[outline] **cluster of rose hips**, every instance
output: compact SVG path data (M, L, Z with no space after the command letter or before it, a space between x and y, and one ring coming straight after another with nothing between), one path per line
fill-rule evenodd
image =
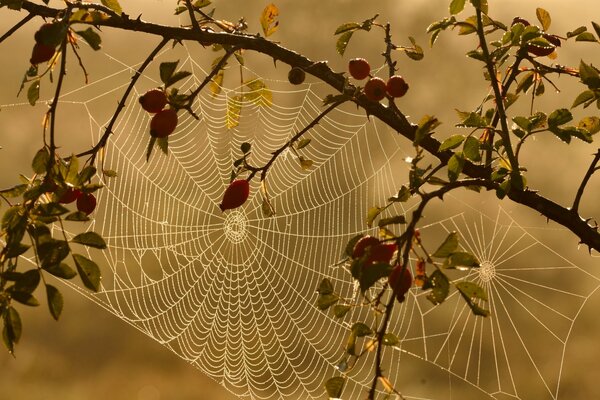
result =
M353 259L359 259L365 257L363 264L363 268L368 268L377 263L390 263L397 250L397 245L394 243L382 243L378 238L367 235L357 241L353 249L352 256ZM398 262L388 277L388 282L397 301L401 303L405 300L405 296L412 285L413 279L410 270Z
M64 204L69 204L76 201L76 206L78 211L85 213L87 215L91 214L95 209L97 204L95 196L91 193L86 193L77 188L69 186L66 190L60 197L58 200L59 203Z
M393 98L403 97L409 89L409 86L401 75L393 75L386 81L378 77L371 77L364 86L364 92L366 97L372 101L378 102L385 98L386 94ZM354 58L349 61L348 68L350 75L355 79L362 80L370 76L370 65L366 59L362 58Z
M539 46L535 44L528 44L527 48L527 52L536 56L547 56L553 53L556 47L561 47L561 41L558 36L545 33L542 33L542 37L548 41L552 46L545 47ZM526 27L530 26L530 22L520 17L515 17L512 22L511 27L518 23L520 23Z
M157 138L164 138L170 135L176 128L178 121L177 110L173 108L166 108L168 101L165 91L157 88L158 89L151 89L139 98L139 102L144 110L152 114L156 114L152 118L150 125L150 136Z
M34 38L36 43L33 48L31 57L29 62L33 65L37 65L41 63L46 62L52 59L55 54L56 49L54 45L52 45L48 39L51 31L55 28L54 25L55 24L47 23L41 26L39 30L35 33Z

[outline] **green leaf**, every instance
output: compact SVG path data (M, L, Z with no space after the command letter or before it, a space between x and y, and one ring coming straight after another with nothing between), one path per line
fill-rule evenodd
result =
M72 185L77 185L78 182L79 164L78 158L74 155L72 155L69 159L68 167L66 173L65 178L65 182L66 182Z
M421 140L433 133L433 130L441 124L437 118L429 115L424 115L419 122L418 127L415 133L415 138L413 142L414 145L418 145Z
M371 328L365 324L361 322L357 322L352 325L351 329L352 333L356 335L358 337L363 337L369 335L371 335L373 332Z
M541 24L544 31L548 30L551 24L551 17L549 13L549 12L542 8L536 8L536 15Z
M600 25L595 22L592 21L592 25L597 35L600 37Z
M94 51L100 50L101 46L101 39L100 35L95 32L90 26L86 30L78 31L75 32L84 39L90 46Z
M338 27L334 33L334 35L336 35L349 31L353 31L361 28L361 24L354 22L348 22L350 23L345 23L339 26Z
M595 36L592 33L588 32L584 32L576 36L576 41L589 42L597 42L597 40Z
M58 320L62 312L64 302L63 297L59 290L52 285L46 284L47 301L50 313L55 320Z
M116 13L120 15L122 14L122 9L118 1L119 0L101 0L101 3Z
M309 159L304 158L303 156L299 156L298 159L299 162L301 167L303 170L307 170L311 168L313 164L313 161Z
M74 278L77 274L75 270L73 270L70 266L65 263L61 263L53 265L47 266L44 270L57 277L64 279L70 279Z
M52 202L50 203L42 203L37 205L34 210L36 214L45 217L50 217L63 215L69 211L68 209L59 203Z
M580 78L583 83L587 85L591 89L596 89L600 88L600 73L592 66L587 64L581 60L579 67Z
M455 284L455 286L462 294L471 299L480 299L485 301L489 300L486 293L485 290L476 284L472 282L468 281L462 281Z
M450 232L438 249L432 254L432 257L439 258L445 258L450 256L458 247L458 236L457 232Z
M67 241L56 240L52 239L37 246L38 254L40 261L41 267L45 269L50 266L60 263L63 259L67 257L70 251Z
M359 281L360 287L362 293L366 292L369 289L378 281L383 278L387 278L390 274L392 270L392 266L386 263L377 263L372 265L364 266L360 275Z
M393 202L406 202L411 196L411 194L410 189L403 185L399 191L398 194L389 198L388 201Z
M8 307L4 315L4 320L3 339L6 346L11 353L14 353L14 344L17 344L19 342L22 332L22 325L20 317L18 312L12 307Z
M91 180L96 173L96 167L89 165L83 168L79 174L78 179L78 183L79 185L83 185L87 182Z
M352 306L346 305L335 305L333 308L333 312L336 318L342 318L350 311L351 307Z
M391 333L387 332L389 333L385 333L382 339L382 343L385 345L390 346L394 346L400 343L400 339L395 335Z
M584 103L593 101L596 97L593 91L589 90L585 90L585 91L579 94L573 103L571 107L572 108L574 108Z
M18 280L15 281L14 290L16 291L28 293L33 293L37 287L40 281L40 272L36 269L32 269L22 273Z
M435 305L440 304L446 299L449 293L449 288L450 284L447 277L439 270L435 270L428 279L426 286L423 287L423 289L431 289L431 292L427 295L427 299Z
M456 181L459 177L464 165L465 160L463 154L460 152L452 155L447 164L449 181L452 182Z
M487 120L477 113L473 112L470 112L467 118L466 118L460 123L455 126L459 127L463 127L484 128L488 126Z
M346 50L348 44L354 32L353 30L349 30L340 35L336 42L336 49L338 53L342 56L343 56Z
M317 307L321 310L326 310L330 307L335 304L339 301L339 297L337 295L333 294L321 294L318 298L317 303Z
M166 83L165 84L165 88L173 85L179 81L186 78L192 74L191 72L187 71L178 71L174 73L173 73Z
M406 224L406 219L404 215L398 215L396 216L387 218L383 218L379 220L378 225L379 229L389 225L398 224Z
M478 259L473 255L469 253L463 252L455 252L449 256L444 265L444 267L449 268L463 267L472 268L479 267L480 263Z
M37 174L41 174L45 173L50 159L50 155L47 148L45 147L36 152L36 154L33 159L32 163L32 167L33 171Z
M488 0L470 0L471 4L477 9L480 9L483 13L484 21L487 17L486 16L487 13L488 15Z
M552 112L548 117L548 125L551 127L556 127L562 125L571 121L573 117L570 111L566 109L562 108L563 109L558 109Z
M344 377L332 377L326 381L325 386L327 393L328 397L332 399L337 399L341 398L345 381Z
M31 84L28 89L27 93L27 97L30 104L30 105L34 106L39 98L40 86L40 80L36 78Z
M456 148L457 147L465 140L465 136L460 134L455 134L457 135L453 135L442 142L438 150L439 152Z
M587 27L583 26L581 26L576 29L572 31L567 32L567 38L570 38L578 35L583 32L587 31Z
M375 206L370 208L367 213L366 222L368 227L371 228L374 220L377 218L384 209L385 208Z
M85 213L80 211L76 211L76 212L71 213L65 217L65 220L69 221L73 221L82 222L88 221L91 219Z
M91 232L85 232L77 235L71 239L72 242L82 244L91 247L101 249L106 249L107 245L103 238L98 234L94 232L90 231Z
M166 85L169 81L173 75L176 69L179 62L179 59L178 61L170 62L165 62L161 63L159 68L161 81Z
M466 137L463 147L463 153L466 158L474 162L477 162L481 160L480 149L480 143L478 139L472 136Z
M305 147L310 144L311 140L310 138L303 138L296 143L296 149L299 150Z
M39 306L39 302L38 301L31 293L19 291L11 291L10 294L12 299L13 299L22 304L30 306Z
M7 250L6 255L7 258L12 258L17 257L25 253L32 246L22 243L18 243L16 244L11 244L6 246Z
M356 244L360 239L364 237L362 233L351 238L348 242L345 249L345 253L348 257L352 257L353 256L354 248Z
M29 185L25 184L22 184L18 185L8 189L0 190L0 194L5 197L8 198L12 198L20 196L28 189ZM5 227L4 225L3 223L3 227Z
M466 1L467 0L452 0L449 7L449 11L451 15L454 15L460 13L464 8Z
M79 274L85 286L90 289L96 292L100 291L100 285L101 275L100 270L96 263L89 259L79 254L72 254Z
M332 294L333 292L333 286L328 278L323 278L318 287L317 292L322 295Z

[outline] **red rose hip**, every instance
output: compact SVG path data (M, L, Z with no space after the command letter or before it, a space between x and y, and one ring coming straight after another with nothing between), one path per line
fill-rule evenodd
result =
M296 67L292 67L294 68L291 68L288 74L288 80L291 84L295 85L299 85L303 83L305 79L306 75L303 69Z
M163 109L154 115L151 121L150 126L150 132L151 136L158 138L163 138L169 136L175 129L177 125L178 121L177 112L173 109Z
M139 102L144 110L150 113L157 113L164 109L167 103L167 98L165 94L162 90L158 89L152 89L147 92L139 98Z
M408 84L406 82L402 76L398 75L394 75L387 80L386 86L386 90L388 94L392 97L397 98L401 97L405 95L409 88Z
M83 212L87 215L93 212L96 207L96 199L94 195L90 193L86 194L82 194L77 198L77 202L76 204L79 211Z
M54 56L55 52L55 48L49 46L42 43L36 43L33 48L31 57L29 62L33 65L36 65L45 62L49 61Z
M367 98L372 101L378 102L384 98L386 94L386 83L381 78L375 77L368 80L364 88L364 91Z
M405 296L408 291L412 285L413 279L410 270L407 268L405 268L401 265L397 265L393 270L388 279L389 284L398 302L401 303L405 300Z
M232 181L225 191L223 197L221 204L219 206L222 212L223 211L230 209L238 208L245 203L249 196L250 190L249 182L244 179Z
M358 258L362 257L367 249L372 246L379 245L381 241L375 237L368 235L358 240L354 247L352 255L353 258Z
M350 74L353 78L358 80L362 80L369 76L370 72L370 66L367 60L363 58L356 58L349 61L348 67Z
M79 198L82 194L82 192L78 189L72 188L74 187L69 187L61 196L58 201L60 203L64 204L68 204L73 202Z

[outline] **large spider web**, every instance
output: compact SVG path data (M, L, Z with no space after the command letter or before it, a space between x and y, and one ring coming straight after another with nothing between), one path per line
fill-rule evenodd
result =
M77 291L151 337L243 399L304 399L325 397L323 381L345 370L344 346L351 323L367 317L360 309L340 320L316 308L316 285L327 276L341 294L351 298L356 291L350 276L339 263L346 240L366 230L365 213L370 206L384 204L406 179L408 169L404 160L412 150L409 144L377 122L349 108L336 109L306 135L313 141L300 153L315 164L308 170L301 169L296 155L288 151L270 169L266 185L277 215L265 218L261 209L262 198L255 178L250 199L242 208L222 213L218 206L243 142L252 142L252 163L259 165L322 111L322 100L328 89L315 83L294 87L283 81L264 80L274 95L272 107L262 107L252 102L243 103L238 127L227 129L227 100L241 89L225 87L219 96L204 92L194 106L199 121L182 112L178 130L170 137L168 158L157 150L146 163L149 117L132 97L126 107L104 154L103 165L118 172L119 177L104 180L95 217L89 227L107 239L109 250L89 252L103 267L102 291L94 295L75 283L68 283ZM447 231L460 231L463 247L477 255L483 267L452 278L476 281L488 291L490 318L475 318L456 292L443 305L435 307L422 297L426 294L412 288L406 302L397 309L389 329L401 338L400 344L385 351L386 372L406 399L488 398L493 399L558 399L567 343L578 314L599 285L599 280L546 245L500 208L489 214L462 204L463 212L438 217L422 228L423 237L443 237ZM60 101L78 109L88 118L91 139L97 142L107 121L100 111L107 97L124 88L134 67L105 54L120 69L86 87L65 93ZM348 371L344 399L361 399L371 383L373 359L370 355ZM182 86L182 92L197 86L207 74L189 53L181 65L194 73ZM96 85L108 83L116 89L110 92L98 91ZM399 213L409 211L409 205L390 210ZM445 202L460 202L450 196Z

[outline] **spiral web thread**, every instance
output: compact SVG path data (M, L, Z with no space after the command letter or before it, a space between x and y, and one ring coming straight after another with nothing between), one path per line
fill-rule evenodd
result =
M352 322L369 319L366 310L355 309L341 320L317 309L315 289L323 277L329 277L338 293L352 299L356 289L346 269L339 265L343 248L350 237L367 231L364 217L369 207L382 204L399 189L408 172L404 159L412 151L404 139L352 109L337 108L306 135L313 141L299 153L315 163L308 171L302 170L294 153L286 152L272 165L266 184L277 215L265 218L257 178L252 181L250 199L243 207L223 213L217 207L229 182L233 161L241 156L240 143L252 143L251 163L262 166L276 150L320 113L327 88L317 84L294 87L283 81L264 80L274 95L271 108L245 101L237 128L226 129L227 101L238 89L226 89L215 97L205 90L193 107L199 121L180 111L179 127L169 140L169 157L155 150L149 163L145 161L150 116L141 109L133 96L126 107L105 152L104 167L118 171L119 177L105 180L106 187L99 192L99 207L89 228L101 234L108 242L108 251L87 251L103 268L102 292L94 295L72 281L68 285L152 338L244 399L295 399L326 398L322 382L346 369L343 349ZM464 213L443 218L422 228L423 237L459 230L463 247L482 260L482 268L452 277L478 282L489 293L490 318L475 318L455 291L442 306L434 307L413 287L402 306L397 307L389 329L402 340L397 346L386 348L384 364L388 376L407 399L484 398L558 399L566 346L574 323L586 301L598 287L598 280L536 239L500 208L494 217L464 205ZM100 102L124 89L133 68L106 54L107 60L123 68L88 86L63 94L61 102L79 108L87 118L92 140L97 141L106 123L99 115ZM344 399L361 399L372 382L373 355L369 355L348 372ZM197 86L207 74L189 53L182 65L194 74L180 86L182 92ZM116 89L97 95L95 85L109 83ZM390 213L409 212L410 205L391 208ZM3 110L27 105L3 105Z

